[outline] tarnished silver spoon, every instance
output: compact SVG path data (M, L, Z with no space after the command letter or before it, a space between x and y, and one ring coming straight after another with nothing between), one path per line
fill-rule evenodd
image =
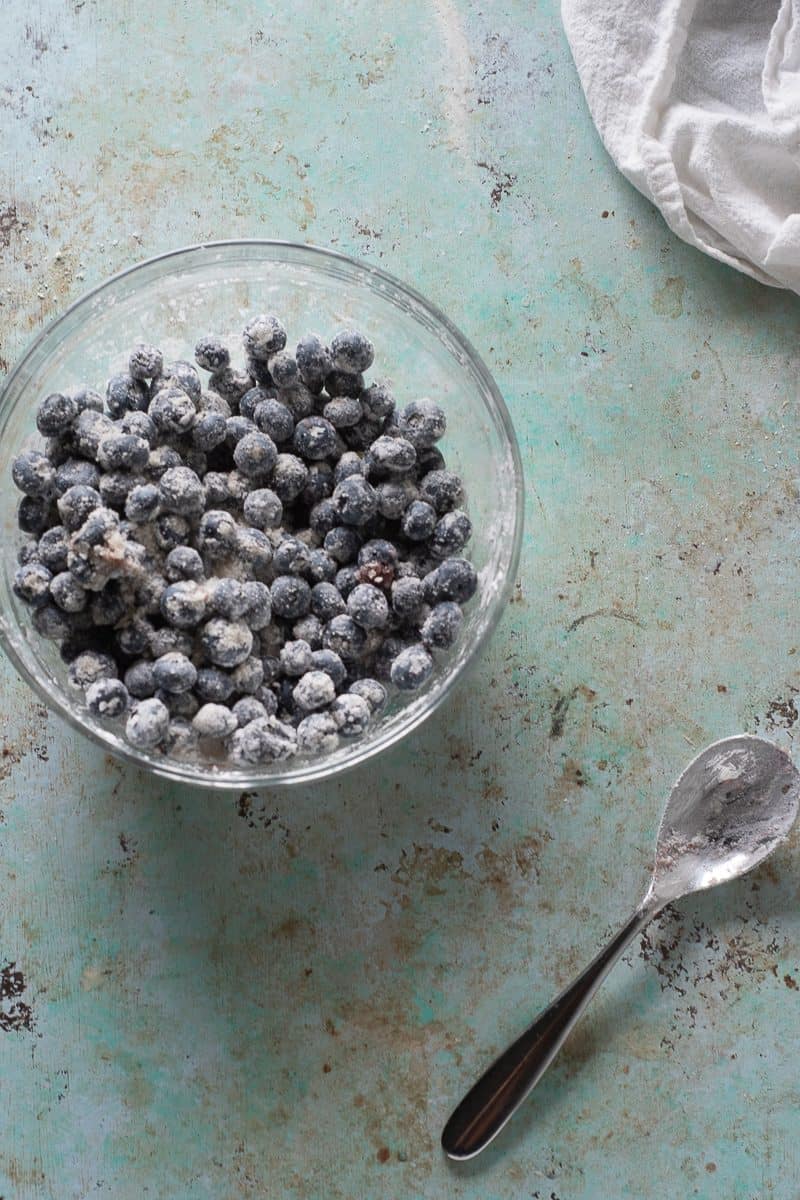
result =
M669 902L740 876L765 859L787 836L795 820L800 802L800 775L785 752L763 739L743 734L713 743L689 764L672 789L659 827L653 871L648 891L630 919L583 972L488 1069L459 1104L447 1122L442 1135L442 1146L450 1159L463 1160L475 1156L494 1139L541 1078L603 980L630 942Z

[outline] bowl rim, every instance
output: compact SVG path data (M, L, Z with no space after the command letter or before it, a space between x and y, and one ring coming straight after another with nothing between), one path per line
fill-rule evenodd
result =
M490 619L483 623L463 660L447 673L431 702L423 706L388 735L358 745L362 750L348 759L327 766L325 755L290 774L227 773L223 767L210 773L178 759L151 760L140 755L120 737L85 723L65 701L42 685L19 654L6 614L0 611L0 643L19 674L48 707L80 733L128 763L167 781L213 790L235 790L239 788L281 788L326 781L358 767L407 737L440 708L478 659L503 614L515 582L521 552L524 517L524 475L518 441L509 410L493 376L472 343L436 304L416 289L380 267L331 248L283 239L255 238L230 238L192 243L139 260L89 288L47 324L25 346L0 387L0 415L4 410L12 385L40 350L75 313L132 275L171 261L208 251L252 248L258 250L282 249L327 261L338 261L348 268L384 283L410 300L443 328L467 360L484 390L491 396L513 466L514 499L512 544L506 572L494 599Z

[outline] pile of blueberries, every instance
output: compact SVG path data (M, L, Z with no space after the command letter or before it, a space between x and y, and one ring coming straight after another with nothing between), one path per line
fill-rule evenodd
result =
M359 737L387 702L386 683L404 691L420 687L433 671L434 653L450 649L462 627L462 606L477 590L476 568L461 553L472 533L460 477L447 469L436 444L445 432L445 413L432 399L415 400L399 412L388 385L363 379L375 356L371 342L358 330L342 330L326 345L317 335L304 336L290 354L284 325L273 315L257 315L243 329L246 369L232 367L228 350L217 337L203 337L194 349L197 366L210 374L206 389L194 364L164 361L160 350L142 343L132 350L127 372L109 378L104 396L86 386L45 397L36 415L44 449L23 451L12 463L13 481L22 492L18 524L28 537L19 552L13 590L29 606L36 633L59 644L71 686L81 690L93 716L124 719L126 738L136 747L252 765L333 750L341 738Z

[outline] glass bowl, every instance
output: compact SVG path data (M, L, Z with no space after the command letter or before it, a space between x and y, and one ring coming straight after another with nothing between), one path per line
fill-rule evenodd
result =
M213 787L264 787L324 779L371 758L407 735L443 703L466 668L478 656L504 608L516 572L522 533L523 484L519 451L508 411L487 367L453 323L415 291L372 266L324 249L267 240L239 240L192 246L145 261L117 275L85 295L39 335L9 375L0 393L0 510L2 538L0 581L0 637L13 664L43 700L68 722L123 759L169 779ZM138 339L159 345L166 359L192 359L195 338L208 330L223 336L234 351L233 365L244 365L235 353L246 318L258 312L276 312L288 327L290 347L302 334L313 330L328 339L342 325L364 328L375 345L376 358L369 377L391 379L400 406L425 395L442 403L448 415L448 430L441 444L448 466L463 475L474 532L468 552L479 572L479 591L466 608L461 637L452 651L441 657L431 677L418 692L392 697L387 710L363 738L343 743L331 754L250 768L180 759L132 747L124 740L120 726L92 716L68 682L57 646L32 631L28 611L10 589L22 535L15 520L19 497L11 482L11 460L23 448L42 444L34 424L37 404L45 394L85 383L101 389L110 373L126 369L129 350Z

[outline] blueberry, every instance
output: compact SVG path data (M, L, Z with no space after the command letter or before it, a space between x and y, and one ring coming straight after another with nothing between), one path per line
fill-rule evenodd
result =
M194 365L186 361L178 360L164 365L162 378L156 379L150 394L154 395L164 387L179 387L196 403L200 399L202 388L200 377Z
M214 703L206 703L197 711L191 723L199 737L221 740L233 732L238 726L237 718L227 707Z
M347 672L344 662L337 652L329 648L323 648L312 652L312 670L325 672L329 675L337 688L343 684L346 678Z
M278 393L277 398L289 411L295 423L312 415L315 411L315 396L305 385L299 385L293 388L282 390Z
M348 738L361 736L366 730L372 717L372 711L366 699L356 694L347 693L337 697L330 706L330 714L337 726L340 735Z
M144 659L140 659L132 664L124 674L124 682L129 694L137 699L143 699L152 696L155 690L155 682L152 663Z
M203 480L206 491L206 499L210 509L216 511L227 505L232 504L233 500L228 484L228 475L217 471L208 471Z
M44 453L53 466L57 468L65 463L71 456L74 447L74 443L69 430L65 430L63 436L52 436L45 439Z
M360 400L365 413L374 418L381 420L391 417L395 409L395 399L386 382L376 381L362 391Z
M55 493L55 470L47 457L38 451L22 451L12 462L12 478L17 488L26 495L39 499L50 499Z
M354 661L361 657L366 645L366 636L364 631L352 618L349 614L342 614L333 618L327 623L323 635L323 648L331 650L338 654L345 663Z
M269 576L273 553L272 544L266 534L254 527L240 527L237 534L236 552L241 562L246 564L248 572L255 580L263 581Z
M272 487L281 500L283 504L290 504L303 492L308 479L308 469L302 461L293 454L282 453L277 456L272 477Z
M273 490L266 488L252 490L245 498L243 508L244 517L250 525L262 530L277 528L281 525L283 514L283 506L280 498Z
M196 750L198 740L198 736L192 725L191 720L180 716L173 716L170 720L167 732L162 741L163 748L168 754L178 757L186 757Z
M261 314L252 318L245 327L242 334L245 350L248 356L259 362L267 361L275 354L283 349L286 344L286 331L280 320L272 315Z
M50 598L50 583L53 577L52 572L40 562L34 561L18 567L14 574L12 588L16 595L30 605L37 606L47 603Z
M399 416L398 427L401 433L418 451L431 447L444 435L446 428L446 418L443 409L432 400L426 398L409 403Z
M431 470L420 480L419 489L421 498L431 503L439 515L448 512L463 502L464 496L463 483L459 476L449 470Z
M399 556L396 546L385 538L374 538L364 543L359 551L357 560L360 567L375 563L393 567L397 565Z
M55 488L58 495L62 495L73 486L87 486L97 490L99 482L100 474L95 464L82 459L68 459L55 471Z
M71 631L70 616L54 605L47 603L34 608L31 617L31 623L34 629L40 636L53 641L61 641L67 637Z
M308 517L309 527L314 533L323 536L339 525L340 521L338 506L329 498L323 498L312 506Z
M333 471L333 481L335 486L347 478L354 475L363 476L364 472L364 463L361 455L354 451L345 451L338 460Z
M200 338L196 344L194 352L195 359L199 366L208 372L215 372L230 365L230 353L220 339L211 335L207 335Z
M129 657L138 657L147 651L150 645L150 640L154 631L151 623L141 616L133 615L127 623L115 631L114 640L121 653Z
M217 393L212 391L202 391L200 399L196 404L196 411L200 416L210 413L214 413L222 416L226 420L232 415L231 404Z
M230 404L235 406L239 401L254 385L255 381L250 372L238 370L231 367L223 367L214 372L209 379L209 388L218 394Z
M324 549L339 563L343 565L351 562L355 559L361 544L361 539L355 529L347 526L339 525L326 534L323 543Z
M95 716L103 718L115 718L120 716L129 708L130 698L128 691L123 682L118 679L102 678L88 686L86 693L86 701L89 711Z
M94 594L90 604L91 619L95 626L114 626L124 618L127 612L127 603L113 579L106 587Z
M138 748L147 749L153 748L161 742L168 730L170 718L169 709L158 699L154 697L139 701L134 707L126 723L126 736L130 743Z
M253 644L253 634L246 624L240 621L230 621L217 617L209 621L203 628L200 636L201 646L207 658L212 664L228 669L236 666L250 656Z
M86 607L88 600L87 593L70 572L65 570L55 575L50 584L50 593L55 604L64 611L70 613L82 612Z
M307 669L293 689L292 695L296 706L305 712L312 712L326 707L335 699L336 693L335 687L330 675L323 671Z
M207 605L205 590L194 581L188 580L171 584L165 589L161 598L160 607L165 620L171 625L179 629L192 629L202 621L206 613Z
M330 422L319 416L309 416L299 421L295 427L292 443L297 453L307 460L317 460L326 458L332 454L336 445L336 431Z
M280 444L288 441L292 436L295 426L295 420L289 408L283 403L277 399L268 397L262 393L263 397L254 410L252 418L259 430L272 438L275 443Z
M200 515L205 507L205 492L202 482L195 472L187 467L174 467L164 472L159 483L160 496L162 509L188 517Z
M426 598L430 603L435 604L442 600L454 600L461 604L469 600L477 589L477 573L472 563L465 559L456 557L447 559L431 572L425 576L424 583L426 591Z
M154 519L160 510L161 494L158 487L153 484L138 484L130 490L125 499L125 515L128 520L137 524L144 524Z
M360 526L367 524L377 511L377 496L375 490L367 480L359 474L347 477L335 487L332 498L339 511L341 520L345 525Z
M172 583L182 580L200 581L204 575L204 568L202 559L197 551L189 546L177 546L167 553L164 565L165 577Z
M411 576L407 576L394 581L391 587L391 599L393 611L403 620L412 620L421 612L425 604L425 587L421 579Z
M341 396L330 400L323 408L323 416L336 429L345 429L356 425L361 421L364 414L360 401L356 398Z
M312 585L321 582L332 582L335 578L338 567L335 559L323 548L317 548L310 551L308 566L305 573L307 578Z
M343 397L350 398L359 398L364 388L364 379L363 374L344 371L335 368L325 376L325 390L332 399Z
M372 365L374 358L374 348L371 341L363 334L353 329L345 329L336 334L331 342L331 352L334 368L345 372L356 373L365 371Z
M297 345L295 355L298 368L302 380L308 387L317 388L321 386L333 367L330 351L317 335L311 334L303 337Z
M197 546L201 553L212 561L217 561L227 558L235 552L238 534L238 524L226 510L207 510L201 519L197 535Z
M103 397L100 393L86 385L79 385L76 387L69 389L68 394L75 401L79 414L85 410L92 410L103 413L104 403Z
M72 397L59 393L54 393L47 396L40 404L37 412L36 421L37 428L41 434L47 437L57 436L66 433L77 417L79 411L77 403Z
M19 528L23 532L37 535L41 533L49 526L51 517L51 499L41 499L26 495L21 498L17 513L17 520Z
M426 501L416 500L410 503L403 514L400 525L403 535L411 541L419 542L428 540L432 535L437 524L437 513L433 506Z
M422 625L420 631L420 636L423 643L427 648L448 649L453 645L457 638L463 623L463 616L460 606L452 601L444 601L435 605Z
M17 561L20 566L23 566L33 562L39 562L38 549L38 543L36 539L32 539L23 543L20 547L17 553Z
M157 429L164 436L173 436L190 432L197 418L194 401L182 388L170 383L159 392L150 403L148 413Z
M56 525L45 531L40 537L38 549L40 561L53 572L59 572L67 569L69 547L67 537L67 532L63 525Z
M226 440L227 432L227 425L226 418L218 412L206 412L198 416L191 432L192 442L197 449L207 452L222 444Z
M230 740L230 753L234 762L250 764L283 760L294 755L297 751L297 736L293 727L279 720L274 716L249 722L243 728L235 730Z
M96 458L99 465L106 470L141 470L147 465L150 453L150 446L146 440L134 434L128 434L121 432L112 432L102 438L98 446Z
M162 598L168 582L157 572L145 576L140 582L135 595L136 604L140 606L147 615L153 616L160 613L160 607Z
M377 680L368 677L364 677L353 682L348 689L349 693L359 696L366 701L373 715L383 710L387 702L387 692L385 687Z
M153 663L153 678L157 688L170 693L180 693L190 690L195 684L197 677L197 669L188 657L176 650L162 655Z
M347 611L356 623L366 630L383 628L387 622L389 614L389 607L385 596L381 590L370 584L364 583L356 586L350 593L347 599Z
M364 417L358 424L346 428L341 431L341 435L347 447L355 451L365 451L379 437L383 434L384 422L370 417Z
M427 474L436 470L441 470L445 469L445 461L441 452L437 446L432 446L418 450L417 459L417 474L420 479Z
M231 679L235 692L241 694L254 694L262 686L264 678L264 672L261 660L257 657L251 655L231 671Z
M235 578L223 577L212 581L212 588L208 603L210 611L229 620L237 620L245 614L248 608L248 597L243 584Z
M403 437L381 436L374 441L367 452L366 460L369 471L390 474L405 474L412 470L416 463L416 451L413 445Z
M255 412L261 403L274 397L274 391L262 386L256 386L250 388L238 401L238 411L239 415L255 424ZM261 432L270 432L268 429Z
M73 532L81 526L92 511L102 505L102 500L98 491L91 487L84 485L74 485L66 490L57 501L57 508L64 528L69 532Z
M469 540L472 534L472 525L469 517L463 510L457 509L443 515L437 522L430 544L430 554L435 558L449 558L459 553Z
M111 417L116 418L122 416L125 412L137 410L146 410L148 405L148 389L141 379L136 379L126 372L112 376L107 383L105 401L107 410Z
M153 479L159 479L168 469L184 465L180 454L171 446L161 445L152 450L149 457L146 472L147 476Z
M117 666L113 658L107 654L91 650L87 650L78 655L70 664L68 672L68 682L74 688L83 690L100 678L116 678L118 674Z
M276 445L269 436L257 431L245 435L236 444L233 455L236 466L246 477L253 479L267 479L271 474L278 458Z
M298 575L305 574L310 564L310 552L308 546L298 538L290 536L283 538L274 553L273 562L275 570L282 575Z
M229 417L226 421L226 435L225 442L231 452L241 440L250 433L257 433L258 429L254 422L240 414Z
M336 616L346 612L347 607L341 593L332 582L323 581L314 585L311 591L310 604L311 612L321 620L326 623Z
M111 508L124 508L129 492L140 483L144 483L144 477L125 471L111 471L101 474L98 489L104 504Z
M225 703L234 692L234 685L230 675L226 672L216 668L199 668L194 692L203 700L216 703Z
M307 582L298 576L290 575L277 576L271 586L272 609L274 615L291 620L295 620L305 615L309 611L311 595L311 590Z
M360 583L360 569L356 566L347 566L340 569L337 573L334 581L336 587L343 597L347 598L354 587Z
M245 695L233 705L231 711L235 717L240 728L255 720L265 719L269 714L264 704L251 695Z
M301 382L298 365L294 356L284 349L277 352L269 358L268 367L271 378L276 388L281 389L291 389Z
M244 590L247 601L247 607L244 613L243 618L251 630L257 631L269 625L271 620L271 593L266 584L260 581L252 580L243 584Z
M416 690L428 679L433 669L433 661L425 647L421 644L415 644L402 649L391 664L391 680L400 690Z
M238 470L231 470L226 477L226 483L228 502L232 507L241 507L247 495L253 487L253 482Z
M317 754L331 752L336 749L338 742L338 727L335 720L328 712L313 712L299 723L297 727L297 744L299 752L309 754Z
M86 409L81 411L73 427L73 434L76 447L80 454L87 458L94 459L101 439L115 428L113 421L105 414L92 409Z
M179 545L187 543L190 531L189 523L182 515L175 513L162 513L156 517L153 526L156 542L162 550L168 551Z
M308 642L312 650L320 649L322 645L323 623L318 617L312 614L308 614L293 624L292 629L292 634L295 639Z
M159 349L151 345L139 342L134 348L129 359L128 369L131 377L136 380L146 380L155 378L161 374L163 367L163 357Z
M125 414L116 424L119 431L125 434L131 434L143 439L147 442L149 447L154 447L157 435L155 426L148 414L138 410Z

